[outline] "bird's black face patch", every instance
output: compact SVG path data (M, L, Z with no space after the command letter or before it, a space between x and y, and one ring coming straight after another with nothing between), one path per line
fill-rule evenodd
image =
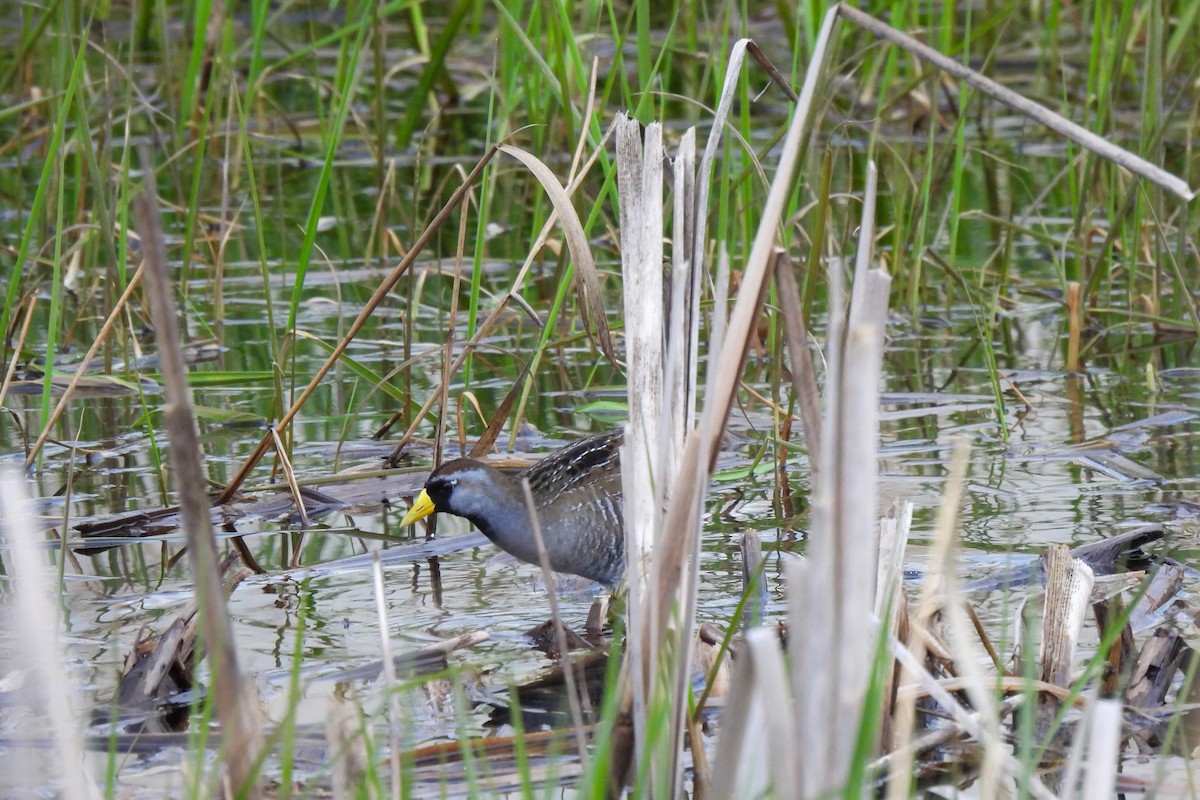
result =
M449 499L458 482L457 478L451 475L433 475L426 482L425 489L437 510L445 510L449 504Z

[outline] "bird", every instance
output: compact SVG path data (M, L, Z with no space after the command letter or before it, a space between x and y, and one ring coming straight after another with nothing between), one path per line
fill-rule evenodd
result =
M446 462L433 471L400 524L403 528L440 511L468 519L497 546L523 562L540 565L536 538L531 527L522 482L528 480L550 566L554 571L582 576L613 589L620 582L625 570L624 524L620 460L622 432L617 430L579 440L556 451L516 474L499 470L479 460L462 458Z

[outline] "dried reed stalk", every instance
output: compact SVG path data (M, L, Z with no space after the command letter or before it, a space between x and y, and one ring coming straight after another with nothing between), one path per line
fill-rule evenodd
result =
M299 487L293 467L287 453L287 447L275 426L271 425L268 430L272 437L285 479L293 498L302 528L307 529L310 524L304 499ZM289 566L294 569L299 566L298 558L293 557Z
M382 564L378 549L373 553L373 584L380 638L384 694L387 698L389 753L389 763L391 783L391 797L402 797L402 757L400 735L401 718L396 667L391 651L390 629ZM344 764L346 772L350 774L358 766L357 761L347 757ZM360 737L355 739L356 747L363 747L364 743ZM336 732L342 729L332 728ZM357 757L357 749L353 752Z
M58 776L65 800L89 800L102 796L87 768L81 734L85 726L72 710L70 700L74 692L65 669L58 636L59 626L58 611L52 600L59 592L47 576L53 574L35 527L23 480L19 473L7 467L0 471L0 540L10 546L5 572L12 580L12 603L5 602L4 621L17 645L4 659L19 670L5 671L7 681L22 677L22 689L11 694L22 698L29 709L44 711L44 718L36 713L16 727L16 740L47 729L54 746L48 751L31 742L31 747L3 747L4 769L0 769L0 789L6 797L31 792L32 785L17 786L15 780L32 781L31 775Z
M433 453L435 466L440 465L444 452L445 422L447 413L450 383L454 374L451 370L451 360L456 346L456 324L458 319L459 301L462 278L462 265L465 248L468 214L461 213L460 222L454 261L454 274L450 297L450 308L446 319L445 340L443 344L442 368L441 379L436 391L430 394L436 396L439 411L438 423L435 428L434 435ZM431 519L429 531L435 530L436 523Z
M529 152L511 145L501 144L499 149L522 163L534 176L545 190L558 216L575 269L575 279L579 293L580 307L585 323L594 333L594 338L607 358L614 363L617 359L604 311L598 271L579 217L571 203L567 192L547 166ZM658 248L661 255L661 236Z
M11 349L14 354L23 351L28 331L34 318L34 312L39 296L35 293L29 299L20 331ZM10 358L3 378L0 382L0 407L3 407L20 359L14 356Z
M878 37L907 51L996 100L1138 176L1155 184L1185 201L1191 201L1197 195L1186 182L1041 105L1024 97L978 72L895 29L868 14L849 5L839 4L832 9L843 17Z
M241 795L252 798L260 796L257 772L263 748L263 724L258 699L251 684L244 682L240 673L230 622L225 607L222 577L205 488L206 482L201 460L202 452L182 353L176 308L167 271L165 247L150 158L144 152L142 160L146 178L144 191L134 199L134 214L143 249L151 311L157 335L165 393L164 424L169 440L169 450L187 538L189 559L199 606L204 642L214 685L216 714L223 727L221 748L226 760L230 785ZM269 431L263 441L273 440Z

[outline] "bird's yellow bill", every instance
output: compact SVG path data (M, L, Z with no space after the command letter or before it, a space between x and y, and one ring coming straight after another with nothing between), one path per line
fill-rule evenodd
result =
M411 507L400 522L401 527L406 527L415 523L418 521L427 517L436 511L435 505L427 492L423 488Z

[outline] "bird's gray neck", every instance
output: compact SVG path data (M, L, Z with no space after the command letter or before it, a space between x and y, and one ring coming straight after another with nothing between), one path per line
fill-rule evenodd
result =
M471 510L465 516L494 543L517 558L530 563L539 563L538 550L529 519L530 511L525 501L525 494L521 481L496 469L490 476L498 485L499 491L493 493L487 506Z

